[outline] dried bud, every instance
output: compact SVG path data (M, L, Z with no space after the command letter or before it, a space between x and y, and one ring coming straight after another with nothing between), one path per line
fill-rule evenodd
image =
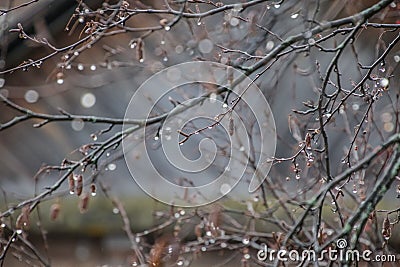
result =
M83 189L83 176L81 175L77 175L76 180L76 193L79 197L82 193Z
M68 177L69 185L69 190L70 194L74 194L75 190L75 181L74 176L76 176L72 173L70 173Z
M229 135L232 136L233 136L234 132L234 122L232 117L230 117L229 120Z
M28 229L29 227L29 221L30 207L28 206L24 206L21 211L21 214L17 217L16 224L16 228L19 229Z
M305 139L305 143L306 149L311 149L311 135L308 133L307 132Z
M60 210L60 204L56 203L55 203L51 205L50 212L50 219L51 221L55 221L59 216Z
M385 240L388 240L390 238L392 233L391 232L391 226L390 221L388 217L386 217L383 222L382 227L382 234Z
M91 194L92 196L96 196L96 186L93 182L90 187Z
M201 239L203 234L203 232L202 228L203 228L201 224L198 224L196 225L194 231L195 229L195 234L198 239Z
M136 56L137 60L139 60L141 62L145 61L144 60L144 43L142 39L140 37L138 40L137 38L136 47Z
M79 205L79 209L81 213L83 213L87 212L89 204L89 195L86 193L82 195L80 199Z

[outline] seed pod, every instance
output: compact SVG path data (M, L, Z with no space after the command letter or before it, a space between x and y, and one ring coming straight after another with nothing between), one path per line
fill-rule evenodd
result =
M28 229L29 227L29 218L30 210L29 206L24 206L21 211L21 214L17 217L16 224L16 228L19 229Z
M139 60L141 62L145 61L144 60L144 43L142 39L140 37L138 40L137 38L136 52L136 56L137 60Z
M61 208L59 203L55 203L51 205L50 210L50 219L51 221L55 221L59 216L60 212L60 208Z
M234 122L232 117L230 117L229 120L229 135L232 136L233 136L234 132Z
M86 193L82 195L80 199L79 205L79 209L81 213L83 213L87 212L89 204L89 194Z
M79 197L82 193L83 189L83 177L82 175L78 175L76 181L77 179L76 184L76 193Z
M72 173L70 173L68 177L69 184L69 188L70 194L73 194L75 191L75 183L74 174Z
M92 196L96 196L96 186L93 182L90 187L91 193Z
M391 236L391 226L390 221L388 217L386 217L383 222L382 229L382 234L385 240L388 240Z

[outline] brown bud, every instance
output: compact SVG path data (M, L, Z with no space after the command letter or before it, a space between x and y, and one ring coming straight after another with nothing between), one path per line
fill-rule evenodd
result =
M74 174L72 173L70 173L68 177L69 187L70 194L73 194L75 191L75 183Z
M50 212L50 219L51 221L55 221L59 216L60 210L60 205L59 203L55 203L51 205Z
M382 227L382 234L385 240L388 240L391 236L391 226L390 221L388 217L386 217L383 222Z
M29 227L29 221L30 207L28 206L24 206L21 211L21 214L17 217L16 224L16 228L19 229L28 229Z
M87 212L89 204L89 195L86 193L82 195L80 199L79 205L79 209L81 213L83 213Z
M82 193L83 189L83 176L81 175L77 175L76 178L76 193L79 197Z
M230 117L229 120L229 135L232 136L233 136L234 132L234 122L232 117Z

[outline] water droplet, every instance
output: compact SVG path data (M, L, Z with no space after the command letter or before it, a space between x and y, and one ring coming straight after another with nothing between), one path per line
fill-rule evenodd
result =
M359 110L359 106L360 107L358 103L353 103L352 108L355 112L356 111Z
M116 164L112 163L110 163L109 165L108 163L108 168L110 171L114 171L116 168Z
M84 23L84 21L85 21L83 17L79 17L79 20L78 18L79 23Z
M217 94L215 93L211 93L209 97L210 101L210 103L215 103L217 98Z
M74 191L70 190L69 193L70 195L74 195Z
M5 79L4 78L0 78L0 88L2 88L3 87L5 83Z
M106 157L109 157L110 156L110 152L107 152L106 155Z
M239 23L240 22L238 18L234 17L230 19L230 24L232 27L236 27Z
M244 150L245 152L245 147L243 146L242 145L239 149L239 151L243 152Z
M91 65L90 68L90 70L95 71L97 67L95 66L97 65Z
M210 39L204 39L200 41L198 45L198 48L201 53L210 53L213 49L214 44L213 43Z
M163 59L164 62L167 62L168 61L168 57L166 55Z
M145 62L144 61L144 58L142 58L138 61L141 63Z
M274 42L272 41L268 41L266 44L266 50L269 51L273 49L274 47Z
M202 24L201 20L200 22L199 20L197 23L198 26L201 26Z
M161 45L165 45L166 41L165 43L165 40L161 40L160 43Z
M221 248L226 248L227 247L227 243L223 242L220 244Z
M160 140L159 139L159 136L155 136L154 139L156 141Z
M244 253L244 259L248 260L249 258L250 260L250 254L246 253L245 255Z
M17 229L19 230L16 230L16 232L18 235L22 234L23 231L21 229Z
M95 197L97 194L96 192L91 192L91 196Z
M79 63L77 66L77 69L80 71L84 70L84 68L83 64Z
M357 188L355 184L353 186L353 190L352 191L353 193L357 193Z
M389 84L389 80L387 78L383 78L381 79L380 79L379 83L381 87L386 88L387 88Z
M71 65L69 64L67 65L66 65L65 69L69 69L67 70L71 69Z
M98 138L96 134L91 134L91 137L93 141L97 141Z
M183 266L184 262L183 260L178 260L176 264L179 266Z
M3 222L0 226L1 228L5 228L6 226L5 222L4 224Z
M76 50L73 54L75 55L73 56L79 56L79 52L77 51Z
M170 31L171 27L167 25L167 26L164 27L165 31Z
M244 238L242 241L242 242L244 245L248 245L250 242L249 238Z
M281 5L279 4L274 4L274 8L279 9Z
M295 13L291 15L292 20L293 19L296 19L299 15L299 13Z
M295 177L296 180L299 180L301 178L300 174L296 174Z
M71 125L72 129L76 131L80 131L82 130L84 126L84 122L82 120L78 119L75 119L71 121Z
M203 246L202 248L201 246L201 251L205 252L207 249L207 248Z
M311 31L307 31L304 33L304 37L308 39L309 38L312 36L312 32Z
M25 93L24 97L26 101L26 102L31 103L35 103L39 99L39 95L37 91L33 90L29 90Z
M56 84L62 85L64 83L64 79L60 78L58 78L56 82L58 83Z
M182 45L178 45L175 47L175 51L177 54L181 54L183 52L184 48Z
M185 210L180 210L180 212L179 212L181 216L184 216L185 214Z
M308 44L310 45L314 45L316 43L315 39L311 38L309 39L308 40Z
M222 106L224 108L228 108L228 106L225 102Z
M395 55L394 57L394 61L397 63L400 62L400 56L399 55Z
M86 108L90 108L95 105L96 101L96 98L94 94L90 93L85 93L81 98L81 105Z
M119 213L119 209L115 207L114 207L112 211L114 214L118 214Z

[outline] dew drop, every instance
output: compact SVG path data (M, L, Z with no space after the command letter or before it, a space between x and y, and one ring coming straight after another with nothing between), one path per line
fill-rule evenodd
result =
M97 65L91 65L90 68L90 70L95 71L97 67L95 66Z
M386 88L387 88L389 84L389 80L387 78L383 78L381 79L380 79L379 83L381 87Z
M245 255L244 253L244 259L248 260L249 258L250 260L250 254L246 253Z
M2 88L3 87L5 83L5 79L4 78L0 78L0 88Z
M119 209L115 207L114 207L112 211L114 215L115 214L118 214L119 213Z
M90 108L94 106L96 102L96 98L94 94L90 93L85 93L81 98L81 105L86 108Z
M215 93L211 93L209 97L210 101L210 103L215 103L217 98L217 94Z
M274 46L274 42L272 41L268 41L266 45L266 50L268 51L272 50Z
M280 4L276 4L275 3L274 8L279 9L281 5Z
M17 229L19 230L16 230L16 232L18 235L22 234L22 230L21 229Z
M155 136L154 139L156 141L160 140L159 139L159 136Z
M77 66L77 69L80 71L84 70L84 68L83 64L79 63Z
M114 171L116 168L116 164L112 163L110 163L109 165L108 163L108 168L110 171Z
M164 62L167 62L168 61L168 57L166 55L163 59Z
M35 90L29 90L25 93L24 97L26 101L26 102L31 103L35 103L39 99L39 95L37 91Z
M165 31L170 31L171 27L167 25L167 26L164 27Z
M293 19L296 19L299 15L299 13L295 13L291 15L292 20Z
M0 226L1 228L5 228L6 226L5 222L4 224L3 222Z
M399 55L395 55L394 58L393 58L396 63L400 62L400 56Z
M62 85L64 83L64 79L60 78L57 79L57 84Z
M244 238L242 241L242 242L244 245L248 245L250 242L251 241L247 238Z

